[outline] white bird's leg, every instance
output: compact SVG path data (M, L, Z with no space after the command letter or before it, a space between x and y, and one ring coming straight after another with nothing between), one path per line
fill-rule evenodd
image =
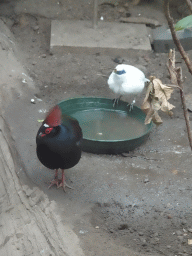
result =
M67 187L71 189L73 189L73 188L69 186L66 182L64 171L64 169L62 169L62 180L60 184L59 183L59 187L58 185L57 188L62 187L63 187L64 192L66 192L65 187Z
M114 99L113 107L115 107L116 104L117 106L120 99L121 99L122 95L120 95L120 96Z
M130 113L133 109L133 106L135 103L136 102L135 99L134 99L131 104L126 105L129 106L129 111Z
M116 98L112 101L115 101L113 102L113 106L114 108L117 102L118 105L118 98Z

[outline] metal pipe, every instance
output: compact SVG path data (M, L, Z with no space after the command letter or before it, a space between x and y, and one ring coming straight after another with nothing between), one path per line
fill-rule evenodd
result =
M93 16L93 28L96 29L98 24L98 0L94 0Z

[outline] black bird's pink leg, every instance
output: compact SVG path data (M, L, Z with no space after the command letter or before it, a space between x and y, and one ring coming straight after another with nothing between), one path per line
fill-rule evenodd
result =
M73 188L69 186L66 182L64 171L64 169L62 169L62 180L60 184L60 185L56 188L63 187L63 189L66 193L65 187L67 187L71 189L73 189Z
M58 169L56 169L55 172L55 179L53 180L48 188L48 189L52 187L53 185L57 185L58 188L60 180L58 178Z

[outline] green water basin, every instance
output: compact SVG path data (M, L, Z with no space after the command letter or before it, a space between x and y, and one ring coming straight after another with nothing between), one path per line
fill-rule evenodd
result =
M60 102L59 105L63 113L70 115L78 120L83 132L83 146L82 144L83 151L88 152L100 154L117 154L130 151L141 145L147 138L153 126L152 123L145 126L144 121L146 116L139 107L134 106L132 111L130 112L126 102L120 100L117 106L113 107L113 103L112 99L103 98L87 97L80 98L73 98Z

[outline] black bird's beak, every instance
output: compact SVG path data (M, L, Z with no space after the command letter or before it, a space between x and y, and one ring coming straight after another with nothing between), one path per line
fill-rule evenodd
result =
M41 138L45 136L47 134L45 134L41 132L38 134L39 139L40 138Z

